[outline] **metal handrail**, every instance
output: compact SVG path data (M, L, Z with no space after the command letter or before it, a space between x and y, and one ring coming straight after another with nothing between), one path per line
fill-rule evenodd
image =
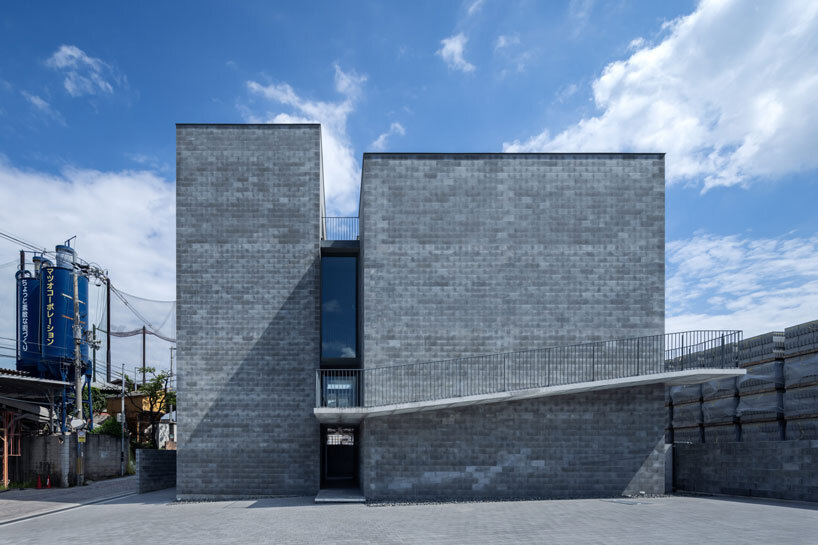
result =
M612 340L443 360L359 369L318 369L316 376L317 407L367 407L459 397L600 380L605 380L698 368L732 368L738 366L738 351L743 332L735 330L714 331L699 330L677 333Z
M359 227L358 217L322 217L322 240L329 240L342 241L353 240L358 240L359 236Z

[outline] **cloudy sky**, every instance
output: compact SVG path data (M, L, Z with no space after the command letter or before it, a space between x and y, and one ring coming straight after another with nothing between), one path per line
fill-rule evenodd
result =
M472 0L461 2L314 2L285 7L267 2L217 3L180 2L11 4L3 10L0 27L0 230L49 248L76 234L80 256L105 266L119 289L149 299L174 300L174 122L279 122L316 121L323 124L328 211L338 215L355 215L363 151L646 151L667 153L667 330L740 327L748 336L818 318L818 151L818 3L811 1L685 1L673 2L578 0L563 2ZM0 336L13 339L13 272L19 246L0 241ZM124 340L114 359L133 367L140 355ZM156 344L148 355L155 365L167 366L167 345ZM133 322L123 305L114 319L124 328ZM157 304L153 310L159 321L168 306Z

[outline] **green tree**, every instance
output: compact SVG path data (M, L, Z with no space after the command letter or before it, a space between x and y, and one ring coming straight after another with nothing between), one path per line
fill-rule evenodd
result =
M154 367L146 367L146 382L138 387L135 393L140 395L126 395L126 405L130 404L131 408L136 410L140 422L147 424L152 428L149 440L152 448L158 448L158 425L162 416L170 411L171 407L176 405L176 392L169 390L170 378L170 373L166 371L157 372ZM129 390L135 385L126 375L126 384Z
M99 414L103 412L106 412L107 408L106 401L105 397L99 389L91 386L92 400L92 406L93 414ZM87 400L88 391L88 387L87 385L83 387L83 400Z

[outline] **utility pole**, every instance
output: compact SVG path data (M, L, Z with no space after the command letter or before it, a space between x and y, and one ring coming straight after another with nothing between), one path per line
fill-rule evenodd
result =
M173 347L170 347L169 352L170 350L170 374L169 378L171 382L171 387L173 384L173 351L177 348Z
M110 331L111 327L110 320L111 315L110 302L110 295L111 287L110 280L107 276L107 270L106 273L106 346L106 382L111 383L111 343L110 345L111 338Z
M124 374L125 367L123 363L121 374L121 413L120 411L121 419L121 476L124 476L126 471L125 450L125 426L126 422L125 407L125 372Z
M78 279L78 271L76 263L76 252L73 253L73 268L72 272L73 282L73 302L74 318L73 322L74 344L75 390L75 402L76 418L84 423L83 412L83 397L82 393L83 389L83 380L81 354L82 333L82 329L80 321ZM77 460L76 464L77 482L77 486L82 486L84 481L84 438L80 435L85 433L84 429L78 430L77 437Z
M93 377L92 378L92 382L96 382L96 366L97 344L97 331L96 324L93 324L93 343L92 345L93 349L92 372Z
M143 380L142 385L144 389L146 382L146 328L143 324L142 331L142 376Z
M171 391L174 389L173 374L173 353L176 347L170 347L169 352L170 350L170 374L169 378ZM171 405L169 408L170 415L169 418L169 425L176 421L172 417L174 407Z

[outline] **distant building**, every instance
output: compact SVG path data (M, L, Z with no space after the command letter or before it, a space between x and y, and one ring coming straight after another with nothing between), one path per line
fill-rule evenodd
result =
M462 154L364 154L358 218L326 217L321 134L319 125L177 125L177 268L179 395L177 494L182 498L316 494L321 487L356 486L367 499L562 497L594 497L665 492L665 385L691 383L734 375L736 332L703 332L678 336L664 335L664 154Z
M162 449L175 450L176 448L176 439L177 435L176 430L176 411L171 412L162 416L159 423L158 440L158 448Z
M127 427L130 435L145 443L150 440L151 427L153 420L158 421L165 413L161 394L155 399L152 408L150 397L138 391L125 393L124 404ZM106 398L107 412L115 418L122 412L123 399L117 395Z

